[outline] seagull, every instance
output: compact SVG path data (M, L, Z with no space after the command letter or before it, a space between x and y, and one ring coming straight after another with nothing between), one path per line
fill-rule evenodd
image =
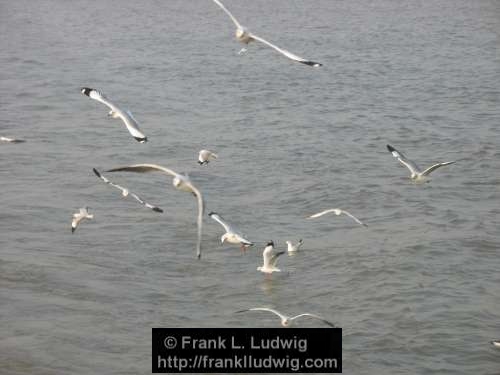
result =
M108 172L124 171L129 172L146 173L156 171L160 171L165 173L174 177L173 182L174 187L180 191L189 192L196 196L198 203L198 216L197 223L198 229L197 252L197 259L201 258L202 222L204 211L204 200L200 190L193 185L188 176L179 174L168 168L153 164L136 164L136 165L114 168L107 171Z
M307 219L311 219L319 217L332 212L336 214L338 216L342 214L344 214L350 217L354 220L359 224L364 226L367 227L367 224L364 223L357 218L353 215L346 211L338 208L333 208L335 209L329 209L312 215L307 218Z
M423 171L421 171L419 167L412 161L406 158L405 156L390 145L387 145L387 149L391 152L394 157L398 159L400 163L407 167L410 170L411 174L410 178L417 182L423 182L429 174L438 168L455 163L455 161L440 163L435 164L428 168Z
M123 110L118 107L114 104L99 91L91 88L84 87L80 90L85 95L91 98L104 104L110 108L108 115L114 118L119 118L123 121L131 135L135 138L138 142L143 143L147 142L147 137L143 134L139 128L139 125L137 121L129 110Z
M303 317L310 317L321 321L325 323L329 326L335 328L334 324L323 318L313 314L307 313L300 314L293 317L287 316L273 309L265 307L258 307L237 311L236 313L251 311L267 311L272 313L276 315L280 318L282 327L290 327L296 319Z
M288 252L291 253L298 251L301 246L302 246L303 242L303 240L301 239L295 244L294 244L290 241L286 241L286 243L288 247Z
M22 143L27 141L19 139L5 137L1 136L0 137L0 141L4 142L15 143Z
M493 340L495 341L491 341L491 344L497 348L500 348L500 340Z
M267 244L263 252L263 266L258 267L257 270L267 274L271 274L274 272L281 272L281 270L276 267L276 264L279 256L285 253L284 251L274 253L274 242L270 240Z
M131 196L144 206L151 209L156 212L162 213L163 211L162 209L156 206L154 206L148 203L141 199L138 195L119 185L112 182L102 175L97 169L93 168L94 173L106 183L122 191L122 196L126 198L129 194Z
M204 149L199 152L198 163L201 164L199 165L208 164L210 160L217 159L217 154L214 153L208 150L204 150Z
M88 210L88 206L84 208L80 208L79 212L74 214L73 213L73 218L71 226L72 228L72 233L74 233L74 232L81 221L85 219L93 219L94 215L93 214L89 214Z
M294 61L307 65L314 67L319 67L323 65L317 62L311 61L298 56L284 49L280 48L264 39L250 32L238 22L238 21L226 8L219 0L213 0L232 20L237 27L236 34L236 39L242 43L246 45L251 42L256 40L274 49L288 58ZM244 48L239 52L241 53L246 51L246 48Z
M226 241L233 244L241 244L241 250L244 251L250 246L254 246L252 242L245 239L242 234L239 233L233 228L223 220L221 216L214 212L210 212L208 215L214 220L223 226L226 231L226 233L221 236L221 245Z

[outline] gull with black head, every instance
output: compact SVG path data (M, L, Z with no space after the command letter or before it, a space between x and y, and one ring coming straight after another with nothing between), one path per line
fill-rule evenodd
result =
M282 272L276 265L279 256L283 255L286 252L282 251L276 252L274 250L274 241L269 241L266 246L263 252L263 265L258 267L257 270L267 274L271 274L274 272Z

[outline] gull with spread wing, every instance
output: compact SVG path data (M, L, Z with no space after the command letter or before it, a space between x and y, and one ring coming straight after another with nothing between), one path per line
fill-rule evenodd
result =
M91 88L84 87L80 89L82 93L87 96L106 105L106 106L110 108L108 115L113 118L119 118L123 121L131 135L135 138L138 142L143 143L147 142L147 137L143 134L139 128L139 125L137 121L129 110L123 110L118 107L106 97L99 91Z
M258 266L257 270L267 274L271 274L274 272L281 272L281 270L276 267L276 262L277 264L278 257L285 253L284 251L274 252L274 242L270 240L267 244L263 252L263 266Z
M344 214L348 216L358 223L359 224L365 226L368 226L353 215L346 211L338 208L332 208L334 209L329 209L312 215L307 218L308 219L313 219L324 215L330 213L335 213L335 215L340 216L338 215Z
M248 312L249 311L265 311L270 312L276 315L280 318L282 327L289 327L293 324L296 319L303 317L307 317L315 319L321 321L331 327L335 327L335 325L329 321L321 317L314 314L306 313L300 314L292 317L285 315L274 309L265 307L256 307L238 311L236 313Z
M214 220L216 221L224 227L226 233L221 236L221 244L224 244L224 242L235 244L241 244L241 250L244 251L250 246L254 246L252 242L244 238L244 236L235 229L228 224L220 215L214 212L210 212L208 215Z
M423 171L412 161L404 156L403 154L390 145L387 145L387 148L395 158L397 158L399 162L405 166L409 169L411 173L410 178L417 182L424 182L429 174L435 170L443 166L449 165L455 163L455 161L439 163L437 163L428 168Z
M84 207L86 208L80 208L79 212L74 214L73 213L73 217L71 225L73 234L81 221L85 219L93 219L94 215L89 213L88 211L88 207Z
M0 141L4 142L15 143L21 143L25 142L25 140L12 138L0 136Z
M129 191L130 190L112 182L100 173L97 169L93 168L93 170L97 177L101 179L106 183L118 189L122 192L122 196L124 197L131 196L144 206L151 209L156 212L162 213L163 211L162 209L156 206L150 204L141 199L138 195L134 193Z
M173 184L176 189L186 192L189 192L196 196L198 203L198 217L197 224L198 228L197 253L198 260L201 256L202 223L204 211L204 200L200 190L193 185L188 176L179 174L172 170L155 164L136 164L136 165L114 168L107 171L108 172L115 172L120 171L141 173L145 173L159 171L174 177L173 180Z
M237 27L236 34L236 39L242 43L246 45L253 41L258 41L272 48L283 55L292 60L300 63L314 67L319 67L323 64L306 59L305 59L290 52L284 49L280 48L264 39L250 32L238 22L238 21L227 9L219 0L213 0L232 20ZM246 51L244 47L239 53Z

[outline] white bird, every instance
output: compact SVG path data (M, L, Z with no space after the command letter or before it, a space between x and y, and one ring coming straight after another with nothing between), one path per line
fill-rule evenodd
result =
M22 143L27 141L19 139L5 137L1 136L0 137L0 141L4 142L15 143Z
M88 210L88 206L84 208L80 208L79 212L74 214L73 215L72 223L71 225L72 229L72 233L74 233L74 232L81 221L85 219L93 219L94 215L93 214L89 214Z
M301 246L302 246L303 242L303 240L301 239L295 244L294 244L290 241L286 241L287 246L287 250L290 254L291 253L298 251Z
M364 223L357 218L353 215L346 211L338 208L332 208L334 209L329 209L312 215L307 218L307 219L311 219L319 217L332 212L336 214L338 216L342 214L344 214L350 217L354 220L359 224L364 226L367 227L367 224Z
M292 317L291 316L287 316L277 311L277 310L265 307L256 307L258 308L253 308L237 311L236 313L251 311L267 311L272 313L276 315L280 318L282 327L290 327L296 319L303 317L308 317L316 319L321 321L325 323L331 327L335 327L335 325L329 321L319 316L313 314L307 313L300 314Z
M213 0L232 20L237 27L236 34L236 39L242 43L246 45L254 40L259 41L270 47L274 49L288 58L292 60L309 66L318 67L323 65L320 63L308 60L294 54L284 49L280 48L264 39L250 32L238 22L238 21L226 8L219 0ZM239 53L247 51L244 47Z
M423 171L412 161L407 158L393 147L391 145L387 145L387 149L391 152L394 157L398 159L400 163L407 167L411 173L410 178L417 182L423 182L429 174L438 168L455 163L455 161L439 163L435 164L428 168Z
M217 158L217 154L214 153L208 150L207 150L204 149L199 152L198 163L201 164L199 165L208 164L210 160L218 159Z
M244 251L250 246L254 246L252 242L244 238L243 235L236 230L223 220L221 216L214 212L210 212L208 215L214 220L223 226L226 232L226 233L221 236L221 244L224 244L224 242L235 244L241 244L241 250Z
M147 137L143 134L139 128L139 125L137 121L129 110L123 110L118 107L114 104L106 97L102 93L97 90L90 88L84 87L80 89L82 93L87 96L106 105L106 106L110 108L108 115L114 118L119 118L123 121L131 135L135 138L138 142L143 143L147 142Z
M200 190L193 185L188 176L179 174L168 168L153 164L136 164L136 165L114 168L107 171L108 172L124 171L128 172L145 173L157 171L163 172L174 177L173 180L173 184L175 188L182 191L189 192L196 196L198 203L198 217L197 224L198 228L197 255L198 259L201 258L202 225L204 210L204 200Z
M499 348L500 348L500 340L493 340L495 341L491 341L491 343L494 347Z
M278 257L285 253L284 251L274 252L274 242L270 240L267 244L263 252L263 266L258 266L257 270L267 274L271 274L274 272L281 272L281 270L276 267L276 262L277 264Z
M120 190L121 190L123 198L124 197L131 196L144 206L153 210L153 211L162 213L163 211L162 209L156 206L150 204L141 199L138 195L119 185L112 182L100 173L97 169L93 168L94 173L101 179L106 183Z

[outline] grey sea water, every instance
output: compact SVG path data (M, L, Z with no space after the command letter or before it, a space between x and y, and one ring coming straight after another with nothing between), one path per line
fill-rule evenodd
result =
M343 328L343 368L345 374L500 374L500 354L488 342L500 336L500 251L499 225L500 113L499 2L493 0L463 1L225 0L227 7L257 34L301 56L324 63L320 70L294 63L263 45L250 45L247 54L240 55L231 20L211 0L115 1L18 0L0 2L0 135L27 139L26 144L0 144L0 374L143 374L151 372L151 327L275 327L276 318L265 314L234 315L234 311L254 306L271 306L292 314L308 311L324 316ZM144 162L157 163L188 174L205 195L208 211L216 211L258 243L244 255L235 246L220 246L221 227L207 217L204 224L202 260L195 260L197 202L190 195L176 191L164 175L108 174L109 178L166 210L162 215L147 210L97 179L91 171ZM80 86L96 87L122 106L132 110L150 142L137 144L119 120L106 119L106 107L80 94ZM280 258L281 273L268 280L258 271L265 241L272 239L284 250L286 239L305 241L298 256ZM438 161L459 160L435 172L431 182L417 187L408 180L408 171L386 151L388 142L424 167ZM330 216L308 222L304 216L332 207L345 208L370 225L364 229L345 217ZM71 214L86 204L96 216L70 234ZM197 152L204 147L219 153L219 159L201 168L196 162Z

